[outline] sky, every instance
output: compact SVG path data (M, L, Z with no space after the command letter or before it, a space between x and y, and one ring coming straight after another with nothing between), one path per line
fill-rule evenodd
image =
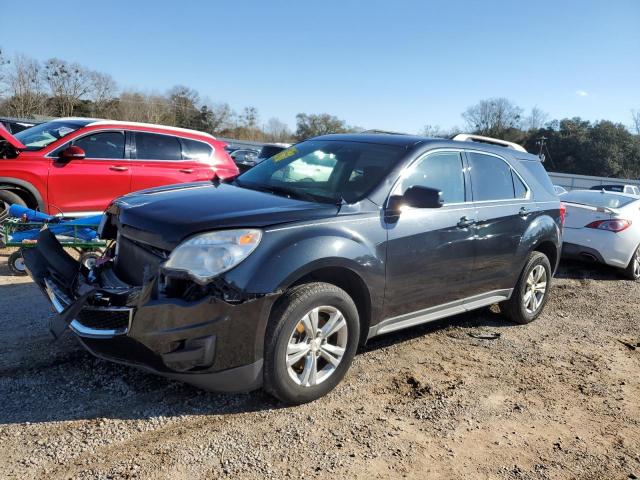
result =
M11 57L19 52L42 61L54 56L111 74L121 87L161 93L178 84L190 86L212 102L227 102L237 111L246 106L258 107L261 123L275 116L294 128L296 113L330 113L355 126L417 133L426 124L448 128L465 125L460 113L483 98L505 97L527 110L537 106L554 118L579 116L591 120L606 119L630 125L632 109L640 110L640 0L432 1L327 1L220 1L110 0L106 2L0 0L0 47Z

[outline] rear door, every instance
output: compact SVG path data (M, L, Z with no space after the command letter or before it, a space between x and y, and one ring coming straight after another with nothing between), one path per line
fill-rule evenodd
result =
M133 143L131 164L132 174L131 191L135 191L170 184L207 180L213 178L213 169L206 163L206 159L210 157L212 148L206 143L188 139L182 139L174 135L135 131L133 135Z
M474 217L476 221L476 256L471 287L473 295L513 288L524 261L519 250L521 240L528 226L535 216L537 208L531 197L531 191L520 176L511 167L507 161L500 156L484 152L466 151L467 156L475 209Z
M121 131L99 131L80 136L57 150L53 153L48 176L48 209L51 214L63 213L69 215L76 213L102 212L112 200L129 192L131 181L131 173L125 151L125 133ZM63 161L59 160L59 153L70 145L78 146L84 150L86 158Z

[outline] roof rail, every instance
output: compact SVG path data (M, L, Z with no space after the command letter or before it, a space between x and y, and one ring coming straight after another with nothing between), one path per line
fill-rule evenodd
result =
M471 134L457 134L451 140L458 141L462 141L484 143L499 146L510 148L518 151L527 153L527 151L520 145L516 143L494 138Z
M409 134L402 132L390 131L378 129L368 129L370 130L365 130L358 133L365 134L379 134L398 135L409 135Z

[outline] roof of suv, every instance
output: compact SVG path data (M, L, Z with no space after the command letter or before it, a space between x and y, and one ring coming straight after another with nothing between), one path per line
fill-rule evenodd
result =
M90 118L69 117L67 118L59 118L52 121L62 121L78 123L85 127L114 125L119 126L123 126L142 127L166 130L169 132L181 132L215 139L215 137L208 133L200 131L164 125L135 122L113 120L109 120Z
M396 133L365 133L333 134L325 135L313 138L313 140L321 139L326 140L338 140L378 144L398 146L407 148L420 145L433 144L444 147L454 147L458 148L465 147L470 149L487 151L498 154L504 154L505 152L519 159L540 161L540 158L535 155L529 153L502 146L474 141L464 141L440 138L432 138L415 135Z

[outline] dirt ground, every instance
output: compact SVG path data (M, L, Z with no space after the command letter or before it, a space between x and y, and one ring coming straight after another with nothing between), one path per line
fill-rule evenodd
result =
M261 392L241 395L211 394L130 368L98 360L83 351L70 334L54 343L46 330L50 309L31 281L9 275L4 256L0 255L0 477L22 479L100 478L202 479L207 478L371 478L588 479L623 479L640 477L640 350L629 347L640 342L640 284L620 279L609 269L571 264L561 266L546 313L527 327L514 325L486 309L376 339L360 352L344 382L326 398L304 406L285 408ZM500 333L498 340L475 339L468 334Z

